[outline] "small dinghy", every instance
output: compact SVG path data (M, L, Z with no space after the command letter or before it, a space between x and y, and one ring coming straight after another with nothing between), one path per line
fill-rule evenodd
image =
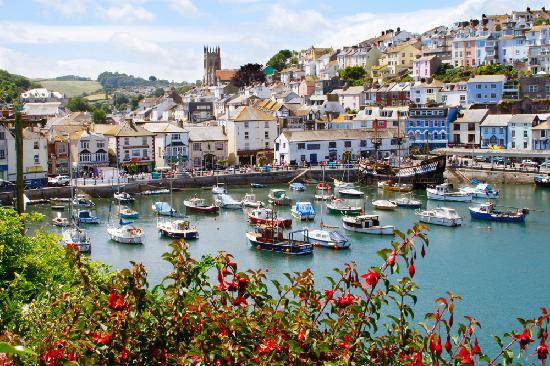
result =
M349 238L338 231L332 229L332 231L321 229L308 230L309 240L313 245L317 245L323 247L335 249L345 249L350 247L351 243Z
M303 221L309 221L314 220L316 213L314 208L311 202L296 202L296 203L291 210L291 212L292 216L298 220Z
M113 198L117 201L121 203L131 203L135 201L135 199L133 196L126 192L117 192L113 194Z
M472 194L474 198L489 199L495 199L499 198L500 193L496 190L489 184L483 183L479 183L474 187L468 186L459 188L459 191L465 193Z
M93 216L89 210L79 210L77 213L76 219L78 223L89 224L98 224L101 222L100 221L99 217L95 216Z
M250 186L253 188L266 188L267 186L266 184L258 183L250 183Z
M197 197L195 197L189 200L186 200L183 202L185 206L187 211L203 213L216 213L219 211L219 207L214 205L207 205L205 199Z
M289 185L289 189L291 190L298 191L305 191L305 187L304 184L300 183L292 183Z
M360 198L364 196L365 194L361 191L357 190L353 188L345 188L347 189L342 189L338 191L339 194L344 197L356 198Z
M419 221L430 224L452 227L460 226L463 222L463 220L454 209L446 207L437 207L430 210L416 210L415 215L419 217Z
M319 191L330 191L331 189L330 185L324 181L322 182L317 183L316 188Z
M159 222L157 225L158 230L160 231L162 235L169 238L190 239L199 239L199 233L196 227L191 225L190 220L169 220L171 221Z
M393 235L395 228L393 225L380 226L379 215L362 215L354 217L343 216L343 225L344 229L355 232L367 234L384 235Z
M244 207L253 207L251 208L264 207L265 203L261 201L258 201L255 194L253 193L247 193L241 201L241 205Z
M95 206L95 203L89 199L84 195L78 195L74 198L73 202L73 206L76 207L91 207Z
M445 183L436 186L435 188L427 188L426 190L428 199L442 201L467 202L472 201L473 197L473 193L456 192L452 192L450 189L449 184Z
M387 200L374 200L376 201L372 201L372 205L373 205L375 209L380 210L394 210L398 208L398 206L395 202Z
M68 227L70 224L70 220L67 218L61 216L59 212L58 214L53 220L52 218L52 223L54 226L61 227Z
M241 209L242 207L241 202L235 200L230 196L227 194L221 194L216 196L215 202L218 207L226 209Z
M139 212L132 209L126 206L121 206L119 209L119 216L125 219L135 219L139 218Z

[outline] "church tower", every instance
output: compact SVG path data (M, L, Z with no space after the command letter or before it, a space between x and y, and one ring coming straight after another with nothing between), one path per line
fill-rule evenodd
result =
M221 69L221 58L220 47L216 47L212 49L206 46L204 48L204 68L203 85L208 86L215 86L217 83L216 71Z

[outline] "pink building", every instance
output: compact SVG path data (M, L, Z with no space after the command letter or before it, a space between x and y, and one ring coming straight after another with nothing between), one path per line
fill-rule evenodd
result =
M429 56L424 56L413 60L413 79L416 81L421 81L421 79L430 79L433 73L437 72L441 64L441 59L433 54Z
M298 93L300 97L309 96L314 92L315 88L315 81L302 80L300 84L299 83Z

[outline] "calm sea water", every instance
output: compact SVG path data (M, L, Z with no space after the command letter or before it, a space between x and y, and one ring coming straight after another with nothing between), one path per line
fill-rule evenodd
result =
M518 224L471 221L466 203L445 203L454 208L465 218L464 226L457 228L431 226L429 233L430 244L426 258L417 260L415 281L420 285L417 317L433 309L433 300L451 290L464 298L456 307L459 314L468 314L478 318L482 324L480 340L490 351L495 349L488 335L501 334L516 327L515 317L531 317L537 315L541 306L550 306L550 191L532 186L500 186L501 194L498 205L528 208L532 210L525 224ZM191 253L196 258L223 250L233 254L242 268L269 268L269 276L283 281L282 273L313 269L320 287L326 285L325 275L331 274L333 268L342 266L347 262L356 261L362 270L382 262L375 252L389 245L391 238L352 233L346 233L353 241L351 249L336 251L317 247L313 255L294 257L256 250L248 245L244 235L250 228L243 211L224 210L217 216L194 214L190 216L200 231L200 239L191 242ZM148 270L150 283L158 283L172 268L161 259L161 254L168 251L169 240L160 238L156 230L156 219L150 207L156 201L170 201L170 194L139 197L132 207L141 213L137 222L147 232L144 245L134 246L110 242L104 225L87 225L93 241L91 258L109 264L115 269L127 267L130 261L143 262ZM394 212L378 211L382 224L390 224L405 232L415 221L414 210L400 209ZM350 200L361 206L366 201L367 212L375 211L370 203L375 198L392 198L399 194L379 191L373 186L360 188L369 196L364 200ZM195 194L203 196L213 203L214 199L209 190L195 190L173 193L173 206L184 213L183 200ZM109 215L109 199L96 200L96 213L106 222ZM314 186L310 184L305 192L288 192L294 200L313 200ZM43 227L53 230L48 224L57 213L50 211L48 206L30 206L46 215ZM294 223L293 230L304 226L318 227L320 219L320 202L314 202L317 212L315 223ZM229 194L239 201L250 188L229 186ZM328 214L325 209L324 223L341 226L341 217ZM267 202L268 189L253 189L259 199ZM420 190L415 192L416 196L424 201L428 208L438 204L432 201L426 202L425 193ZM279 208L279 216L290 216L290 208ZM532 211L545 209L548 213Z

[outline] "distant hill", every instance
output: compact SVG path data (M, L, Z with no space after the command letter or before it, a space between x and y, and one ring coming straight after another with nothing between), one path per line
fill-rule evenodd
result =
M60 76L55 78L55 80L62 81L88 81L92 79L88 77L84 77L73 75L66 75L64 76Z
M92 94L102 89L102 85L98 81L86 80L83 81L79 80L52 80L40 80L40 84L45 88L51 91L57 91L66 94L68 97L79 96L85 93L88 94Z
M170 82L166 80L158 80L154 77L152 77L148 80L140 77L136 77L128 74L115 72L116 73L108 72L104 72L99 75L97 79L105 89L131 88L140 87L161 87L170 85Z

